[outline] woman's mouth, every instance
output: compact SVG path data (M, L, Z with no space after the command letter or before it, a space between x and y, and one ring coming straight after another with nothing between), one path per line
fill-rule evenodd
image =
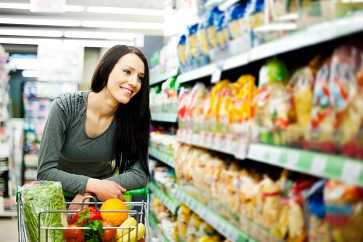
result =
M123 86L119 87L127 93L127 95L132 96L132 95L134 92L134 91L126 87L121 87Z

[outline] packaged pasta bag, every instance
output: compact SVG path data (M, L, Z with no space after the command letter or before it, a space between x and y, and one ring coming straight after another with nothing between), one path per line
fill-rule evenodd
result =
M203 113L203 108L204 108L203 104L204 101L209 95L208 89L206 87L203 83L197 83L193 88L191 92L190 109L190 114L191 120L193 124L193 129L195 132L199 132L204 129L203 128L204 124L203 123L204 118Z
M212 49L216 48L218 45L217 35L216 28L214 24L214 22L215 14L219 11L218 7L213 7L207 14L205 21L205 27L207 31L207 32L209 47Z
M242 3L238 3L234 5L233 5L229 11L228 16L228 26L230 38L233 40L239 38L243 35L247 33L248 33L248 26L244 18L245 12L245 5L241 4Z
M192 68L196 68L199 66L198 59L200 55L197 36L198 29L198 25L197 23L188 27L188 44L190 55L190 63Z
M198 26L197 37L198 45L200 52L199 60L200 60L199 64L201 65L205 65L209 63L210 63L210 49L211 49L210 45L208 41L207 26L208 25L204 22L205 23L199 23Z
M222 11L217 7L214 12L214 24L216 31L217 43L219 48L221 49L225 49L227 46L229 39L227 22L226 13Z
M190 112L189 113L190 101L190 97L191 89L182 87L178 96L178 121L179 129L181 130L185 128L189 128L188 124L189 116L188 116Z
M180 36L179 41L177 47L177 52L180 65L181 71L184 72L188 70L188 61L187 44L187 38L184 34Z
M326 217L325 219L331 227L332 241L339 242L363 241L363 235L362 231L363 221L363 188L352 185L345 184L341 182L331 180L326 183L324 189L324 200L326 211Z
M359 74L362 64L362 50L352 45L345 45L336 49L332 57L331 64L330 87L332 91L332 101L335 107L336 123L336 139L335 141L342 152L346 155L359 158L363 157L363 141L362 137L363 117L363 111L362 107L363 103L363 86L359 80Z
M235 83L231 84L232 91L233 95L233 105L232 105L229 117L230 123L235 124L240 124L253 118L254 114L253 100L255 96L257 89L255 84L255 80L254 76L250 75L241 75Z
M313 93L314 75L312 69L309 67L305 67L296 71L292 76L289 82L288 88L288 92L292 93L291 100L291 109L289 117L289 124L285 133L286 135L286 140L288 144L296 146L300 146L308 127L311 117L311 113L313 98Z
M210 105L208 113L208 118L211 122L212 132L219 132L220 128L219 126L220 124L219 119L220 121L220 108L221 110L223 96L222 93L224 93L224 89L228 88L229 82L228 80L224 80L219 82L211 89L210 96Z
M325 180L320 180L313 185L306 194L307 200L307 206L308 212L307 217L309 225L308 228L308 242L331 242L329 224L325 220L325 216L326 212L323 195L324 188L325 184Z
M315 78L315 82L313 96L313 103L310 122L309 127L309 132L306 132L305 139L304 147L307 148L320 150L326 152L333 152L337 149L334 143L335 119L334 106L332 100L332 91L330 87L330 59L321 66Z

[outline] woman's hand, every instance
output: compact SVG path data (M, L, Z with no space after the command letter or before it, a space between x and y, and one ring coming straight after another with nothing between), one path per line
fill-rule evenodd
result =
M122 193L127 191L127 190L115 182L114 181L106 180L102 180L91 178L87 181L86 192L90 192L96 195L97 197L100 201L104 201L110 198L122 198Z

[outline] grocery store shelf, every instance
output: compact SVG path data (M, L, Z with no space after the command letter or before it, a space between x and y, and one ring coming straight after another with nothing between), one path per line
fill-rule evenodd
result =
M205 206L201 203L196 200L191 196L187 193L182 190L179 186L175 191L175 197L181 202L185 204L192 210L221 234L225 236L228 239L235 242L255 242L255 240L248 235L232 225L226 220L220 216L216 214L210 209Z
M352 184L363 186L363 161L336 155L332 155L321 153L290 148L273 146L261 144L250 144L247 156L248 158L288 169L321 177L336 179Z
M173 197L169 195L171 194L167 194L160 189L154 182L151 182L148 184L149 188L152 192L173 214L176 214L177 210L180 205L180 203Z
M176 123L177 121L177 113L153 113L151 114L152 118L153 121L166 122Z
M247 143L246 139L244 143L242 138L237 140L219 139L211 136L207 138L204 136L198 134L182 132L178 131L177 138L178 141L187 144L211 150L235 156L238 159L246 159Z
M245 53L228 58L218 63L213 63L185 73L178 76L178 83L183 83L195 80L196 79L207 76L212 76L214 72L219 71L222 69L223 71L242 66L252 62L266 58L272 57L276 55L299 49L349 35L363 31L363 12L359 12L354 15L328 21L307 27L280 39L258 46Z
M172 157L164 152L161 151L157 149L150 147L149 150L149 154L153 157L164 163L173 168L174 168L174 166L173 157Z
M183 83L187 82L204 77L212 75L214 71L215 71L218 69L216 65L212 64L210 64L205 66L204 66L186 73L179 75L177 79L178 83Z
M151 78L149 86L150 85L154 85L164 81L177 74L177 71L173 71L173 72L160 75L161 76L156 76L155 78Z
M279 39L279 40L264 44L255 48L251 50L249 58L249 62L255 61L261 59L294 50L325 42L334 39L363 31L363 14L359 12L358 14L317 24L301 30L284 38Z
M155 212L150 211L149 214L149 220L150 224L154 231L158 232L163 238L163 242L172 242L173 240L167 237L162 230L159 225L157 221L156 216L154 213Z
M0 217L15 217L17 216L17 212L15 211L0 211Z

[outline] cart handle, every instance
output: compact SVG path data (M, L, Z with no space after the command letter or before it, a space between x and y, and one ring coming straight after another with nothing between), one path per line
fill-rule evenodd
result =
M128 190L124 193L122 194L125 196L140 196L145 195L145 197L148 193L148 189L145 185L145 187L143 187L135 189ZM64 196L66 196L73 197L75 194L68 192L64 191Z

